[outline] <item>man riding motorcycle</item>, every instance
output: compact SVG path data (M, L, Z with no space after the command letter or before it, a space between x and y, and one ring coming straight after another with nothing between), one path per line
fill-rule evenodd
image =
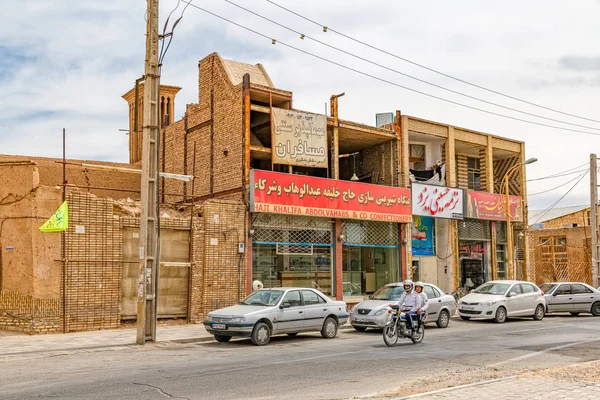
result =
M418 316L419 322L419 327L422 322L424 316L429 306L428 298L426 294L423 292L424 286L425 285L421 282L419 281L415 283L415 291L420 297L420 307L416 312Z
M407 324L409 329L413 329L412 319L412 315L418 315L418 311L422 308L422 300L421 295L414 291L414 284L412 280L408 279L403 282L404 292L401 296L398 302L399 310L406 313L407 319Z

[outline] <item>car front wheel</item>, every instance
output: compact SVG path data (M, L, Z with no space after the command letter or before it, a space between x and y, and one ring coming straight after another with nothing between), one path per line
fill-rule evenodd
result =
M268 344L270 339L271 333L269 326L262 322L260 322L255 325L251 336L251 340L254 345L260 346Z
M495 314L494 321L497 323L503 323L506 321L507 317L507 313L505 308L501 306L502 307L498 307Z
M332 317L328 317L325 321L322 328L321 333L322 337L328 339L334 338L337 334L338 329L338 325L337 321L333 318Z

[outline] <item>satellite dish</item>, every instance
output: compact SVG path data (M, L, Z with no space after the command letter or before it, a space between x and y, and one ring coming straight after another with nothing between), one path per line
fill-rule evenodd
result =
M261 290L263 287L264 286L263 283L257 280L255 280L252 286L254 291Z

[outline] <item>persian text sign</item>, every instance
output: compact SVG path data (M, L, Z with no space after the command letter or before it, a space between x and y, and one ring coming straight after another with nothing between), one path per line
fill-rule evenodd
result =
M466 214L468 218L474 218L478 219L502 221L506 220L506 196L497 194L472 191L468 190L468 202ZM523 222L522 202L520 196L509 196L509 208L512 221Z
M274 164L282 164L322 168L328 168L327 122L327 117L322 115L272 108L272 159Z
M311 177L260 170L252 170L251 211L272 213L347 219L353 219L396 222L412 222L409 189L354 182Z
M463 195L464 191L461 189L441 186L412 183L412 214L418 216L427 216L436 218L463 219Z

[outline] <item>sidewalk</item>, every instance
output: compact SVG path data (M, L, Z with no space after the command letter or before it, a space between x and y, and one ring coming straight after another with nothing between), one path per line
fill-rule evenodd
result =
M0 361L18 358L28 358L26 355L50 353L58 353L77 350L89 350L107 348L113 348L136 345L136 328L131 328L82 332L62 334L38 335L28 335L24 334L0 336ZM196 342L213 340L213 336L207 332L202 324L185 324L187 325L157 326L157 342Z
M502 399L541 399L546 400L572 398L580 400L594 400L600 398L600 361L594 361L557 368L487 381L398 398L391 400L418 399L429 400L452 399L485 399L489 400Z

